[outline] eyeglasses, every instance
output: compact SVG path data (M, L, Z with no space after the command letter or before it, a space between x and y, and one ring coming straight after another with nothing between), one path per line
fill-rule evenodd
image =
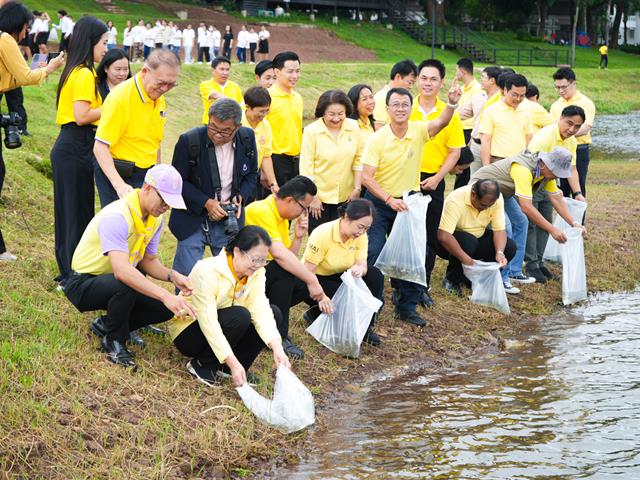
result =
M507 92L507 94L515 100L523 100L526 96L526 94L522 94L522 95L516 93L512 91Z
M556 90L561 91L565 90L571 86L573 82L571 82L564 85L561 85L555 84L554 87Z
M371 226L367 226L360 224L356 224L356 228L358 229L358 233L359 232L365 233L369 231L370 227Z
M230 129L220 129L214 124L210 122L208 125L208 128L212 135L217 135L221 137L228 137L234 134L238 128L239 127L237 127Z
M251 261L252 265L258 268L264 267L268 265L271 261L265 258L256 258L244 251L242 251Z
M163 206L169 208L169 206L165 201L158 190L157 189L152 187L152 189L157 195L160 199L162 203Z
M299 200L294 197L292 197L295 201L302 209L304 211L308 212L310 207L304 206Z
M393 104L389 104L388 107L395 110L407 110L411 108L411 104L407 103L391 103Z

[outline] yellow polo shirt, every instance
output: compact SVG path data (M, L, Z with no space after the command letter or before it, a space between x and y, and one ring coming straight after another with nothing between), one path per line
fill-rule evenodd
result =
M572 165L576 165L576 158L577 141L574 135L563 140L559 131L558 123L554 123L537 131L533 136L527 148L530 152L550 152L556 147L562 147L568 150L572 155Z
M533 128L530 115L525 109L514 109L506 104L504 101L498 101L485 109L480 122L479 129L479 134L488 134L492 136L491 143L491 155L504 158L515 155L524 150L527 146L527 141L526 136L533 133Z
M284 92L274 84L268 90L271 97L270 111L267 118L272 129L272 145L274 154L284 154L292 156L296 156L300 154L302 135L303 101L301 95L293 90L290 94Z
M604 45L599 48L599 53L602 55L607 55L608 53L608 47L605 45Z
M386 103L386 96L390 88L388 84L381 89L377 91L374 95L375 105L373 115L375 121L385 123L389 123L389 120Z
M72 70L61 89L58 104L56 118L56 124L63 125L76 122L73 109L75 101L84 101L89 102L91 109L99 108L102 104L102 96L97 92L96 77L96 72L85 67L81 66ZM99 119L91 123L98 126Z
M245 225L256 225L261 227L266 230L273 242L282 242L287 249L291 243L289 236L289 221L281 217L277 209L274 196L270 194L266 199L250 203L245 209Z
M360 131L356 120L346 118L336 140L326 126L323 119L319 118L304 128L300 158L300 174L313 180L318 190L317 194L322 203L335 204L345 202L354 188L354 171L362 171L362 166L360 160L365 142L364 136Z
M451 120L448 125L444 128L434 137L429 140L424 146L422 154L421 172L432 173L437 173L444 163L450 148L461 148L465 147L464 134L461 121L458 113L454 112ZM424 121L437 119L446 107L446 103L438 98L434 109L426 115L420 108L419 97L413 104L410 120L417 121Z
M400 139L393 133L389 123L371 135L365 146L362 157L362 164L376 167L374 178L387 193L394 197L400 197L406 192L419 189L420 177L420 167L424 145L429 139L428 122L421 122L409 121L408 129L404 137Z
M550 110L551 115L557 120L559 120L563 109L568 106L573 105L580 106L584 110L586 119L585 120L586 124L593 126L596 112L596 109L594 104L589 98L577 91L576 93L571 99L567 100L561 97L552 104ZM578 145L585 144L590 144L592 140L591 137L590 132L586 133L588 134L577 137L576 138Z
M492 206L482 211L477 210L471 203L471 194L472 184L459 188L450 193L446 198L444 203L442 215L438 228L451 234L457 231L462 231L474 235L477 239L485 233L487 225L491 224L492 231L504 231L506 228L505 223L504 200L501 194Z
M158 151L163 137L166 114L166 107L164 95L154 101L149 98L142 85L140 72L133 77L115 87L109 94L103 106L101 118L96 133L95 139L109 145L112 158L132 161L140 168L148 168L156 164Z
M235 82L228 80L224 86L219 85L212 77L212 79L204 81L199 84L199 90L203 105L203 114L202 121L204 125L208 124L209 117L208 113L210 106L215 102L207 97L214 91L234 100L242 106L244 105L243 95L240 87Z
M520 197L532 199L533 197L533 185L541 181L545 178L540 175L534 178L530 170L524 166L514 162L511 167L510 171L510 175L514 182L515 186L515 195ZM545 186L545 190L550 194L554 194L559 193L556 181L548 181Z
M369 138L369 136L375 132L374 128L368 118L366 122L363 122L359 117L357 121L359 129L364 136L365 140Z
M261 121L255 128L251 126L246 117L246 113L243 112L242 121L242 125L246 127L254 129L255 138L258 152L258 168L260 169L263 157L270 157L272 154L272 133L270 125L266 118Z
M546 126L556 123L556 121L552 115L539 103L526 99L524 99L518 108L529 112L534 130L534 133Z
M458 103L462 106L469 103L472 97L477 94L482 92L482 88L480 83L474 78L468 85L464 86L462 94ZM462 128L465 130L469 130L473 129L474 123L474 119L475 118L471 117L467 119L462 121Z
M358 261L367 260L368 236L364 234L354 239L349 239L343 243L341 239L339 228L341 219L338 219L333 221L325 223L319 226L310 234L305 251L303 255L303 260L317 266L316 274L325 276L337 274L341 274L350 268Z

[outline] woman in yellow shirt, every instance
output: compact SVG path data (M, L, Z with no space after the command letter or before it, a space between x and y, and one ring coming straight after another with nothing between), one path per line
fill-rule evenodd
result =
M357 121L346 117L353 112L353 105L345 93L339 90L330 90L323 93L318 100L315 112L316 121L307 126L303 132L300 159L300 174L313 180L318 190L310 207L309 232L311 232L319 225L338 218L338 207L345 202L360 197L362 169L360 159L365 140L359 129Z
M107 27L103 22L92 16L84 16L76 23L68 49L68 57L58 85L56 104L57 108L56 123L62 127L51 152L51 160L53 176L55 229L55 253L60 275L57 279L63 289L67 279L71 274L71 262L74 251L85 229L94 215L94 165L96 161L93 153L93 149L96 127L100 118L102 102L97 86L94 62L100 62L107 51Z
M347 94L355 109L349 117L358 121L358 124L361 130L365 135L367 139L371 134L375 132L375 120L373 114L375 107L375 99L371 87L365 84L356 84L351 88Z
M368 238L367 233L373 221L374 213L374 205L367 199L356 199L340 206L339 211L340 218L319 226L309 237L303 259L305 267L311 272L317 275L318 280L327 296L332 297L338 289L342 283L340 276L349 269L354 276L362 278L373 295L383 302L384 275L376 267L367 265ZM305 320L310 324L320 313L316 303L311 298L293 298L293 304L304 301L312 307L304 316ZM380 345L380 339L373 329L375 314L363 340L375 346Z
M210 387L217 384L217 377L230 375L235 385L240 386L247 382L255 383L256 378L246 373L264 346L271 347L275 366L284 365L290 369L290 363L282 347L281 332L284 325L281 313L276 306L270 305L265 293L265 271L271 239L265 230L257 226L248 226L241 229L236 236L219 255L199 261L192 270L189 277L193 285L193 293L188 298L196 314L196 319L189 317L174 317L169 324L169 333L177 349L184 355L193 358L187 364L187 371L197 379Z

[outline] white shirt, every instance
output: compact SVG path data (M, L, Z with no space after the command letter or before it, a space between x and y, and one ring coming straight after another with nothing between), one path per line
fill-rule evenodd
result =
M113 26L108 32L108 38L107 43L110 44L116 44L117 42L117 30L115 26Z
M132 28L132 34L134 43L143 43L145 34L147 30L146 30L145 26L137 25Z
M124 34L123 45L126 46L132 46L133 42L133 31L129 27L125 27L123 34Z
M180 47L181 45L182 33L179 29L175 29L172 33L171 41L171 45L173 46Z
M260 40L264 40L269 39L270 35L269 31L265 30L263 31L261 30L258 34L258 36Z
M238 33L237 38L237 48L248 48L249 44L248 39L248 33L246 30L242 30Z
M215 151L220 179L220 183L222 187L221 192L221 200L224 201L230 200L232 184L233 180L234 154L233 142L227 142L229 143L219 146L215 145Z
M60 19L59 27L62 33L66 35L70 33L73 29L74 22L67 16L65 16Z
M43 30L42 20L39 18L35 18L32 24L30 29L30 33L36 35L41 32L45 30Z
M197 32L197 40L198 44L202 44L205 41L205 37L207 32L206 28L202 27L198 27Z
M186 29L182 32L183 42L185 46L193 46L193 41L195 37L195 33L193 29L191 28L187 28L189 29Z
M215 48L219 48L221 43L221 35L220 31L216 29L212 33L212 39L213 45L211 45Z
M145 28L144 40L143 45L149 47L154 47L155 45L155 32L154 28L147 29Z
M254 33L249 32L248 37L249 44L257 44L259 40L259 37L257 33L253 32Z
M154 37L155 43L164 43L165 27L160 24L156 24L156 26L152 28L152 31L154 31Z

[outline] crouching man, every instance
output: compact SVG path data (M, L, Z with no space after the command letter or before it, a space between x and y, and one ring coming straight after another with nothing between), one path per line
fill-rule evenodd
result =
M73 256L72 265L73 272L64 293L79 311L106 310L106 315L97 318L90 326L90 330L101 338L101 345L111 362L127 367L135 367L134 354L125 346L131 331L146 325L167 321L175 315L195 315L190 305L184 298L172 294L148 279L147 275L155 279L170 282L186 295L190 295L192 290L191 281L184 276L164 266L156 256L163 223L162 215L171 207L185 209L185 204L181 196L182 180L176 169L168 165L156 165L147 172L142 189L136 189L101 210L88 225Z

